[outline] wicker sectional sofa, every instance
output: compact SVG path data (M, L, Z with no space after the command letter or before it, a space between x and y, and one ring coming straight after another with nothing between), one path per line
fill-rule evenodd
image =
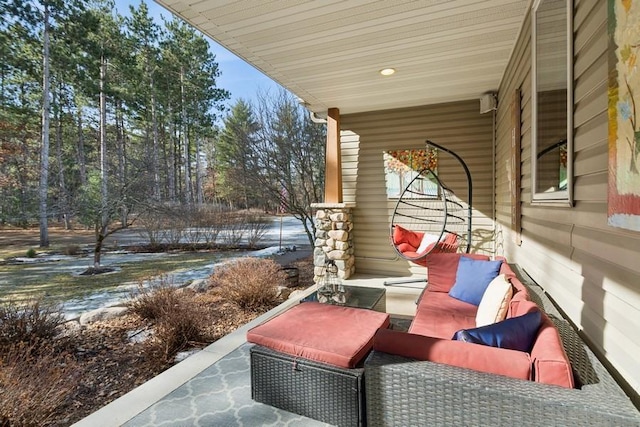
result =
M519 316L533 308L542 312L541 326L529 352L498 348L451 339L456 330L474 327L474 307L460 301L448 301L448 293L454 282L460 254L438 254L429 258L429 284L418 304L416 315L408 332L379 330L374 338L374 349L365 362L365 386L368 426L477 425L508 426L593 425L640 426L640 414L610 374L553 305L540 287L523 285L504 259L499 272L509 278L513 291L507 318Z

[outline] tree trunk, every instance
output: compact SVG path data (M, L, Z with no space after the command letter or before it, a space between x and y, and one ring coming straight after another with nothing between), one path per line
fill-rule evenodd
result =
M201 178L202 173L201 168L200 155L201 153L200 138L196 136L196 155L195 172L196 184L195 182L196 198L197 204L200 205L203 203L203 194Z
M40 247L49 247L49 242L47 216L48 177L49 163L49 125L50 103L49 56L50 34L49 11L47 3L45 1L44 6L43 54L43 93L42 116L42 139L39 190L39 213L40 235Z
M101 56L100 79L99 85L100 89L100 161L101 183L101 200L100 223L100 232L96 233L96 251L94 254L94 267L98 267L100 262L99 249L101 249L102 241L104 238L104 231L107 227L109 218L108 205L108 183L107 158L106 135L106 101L105 86L107 62L104 56Z
M58 106L56 118L56 155L58 170L58 180L60 207L64 223L65 230L70 230L71 228L70 216L69 211L68 194L65 182L64 171L64 167L62 155L62 90L61 86L58 90Z
M118 156L118 182L121 189L125 188L127 180L126 142L125 141L124 122L122 104L122 100L117 100L116 105L116 141ZM121 222L122 226L126 226L128 219L128 210L125 203L120 212ZM123 199L126 196L122 195Z
M94 260L93 264L94 268L99 268L101 263L101 252L104 241L106 237L105 229L106 230L104 226L96 226L95 230L95 234L96 242L94 248Z
M78 102L77 108L78 112L77 123L77 131L78 135L77 146L77 157L79 172L80 186L85 187L87 183L86 163L85 156L84 141L84 137L82 115L82 107Z
M169 103L168 110L168 116L170 119L169 142L169 146L167 156L168 184L169 200L173 203L176 199L176 171L175 140L175 121L173 120L172 107Z
M152 145L152 161L153 183L153 196L156 201L159 201L161 197L160 192L160 181L158 153L158 124L156 102L155 90L153 77L151 74L150 79L151 101L152 127L152 136L153 140Z
M182 67L180 73L181 95L181 107L182 125L184 157L184 187L185 185L184 194L184 199L186 204L190 204L193 200L191 192L190 162L190 148L187 127L186 105L185 94L184 69Z

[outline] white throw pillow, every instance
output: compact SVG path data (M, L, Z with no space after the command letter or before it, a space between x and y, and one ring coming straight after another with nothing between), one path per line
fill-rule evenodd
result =
M476 327L487 325L502 321L505 319L513 292L511 284L504 274L500 274L494 279L489 284L483 295L476 314Z
M422 238L421 243L416 252L417 254L421 254L426 251L429 246L429 245L433 244L438 241L438 237L427 233L425 233Z

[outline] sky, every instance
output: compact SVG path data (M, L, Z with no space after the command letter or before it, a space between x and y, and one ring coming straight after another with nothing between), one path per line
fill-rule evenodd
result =
M226 102L229 106L233 105L237 100L241 98L252 102L256 100L256 94L260 91L269 91L273 93L277 92L281 86L249 64L205 35L205 39L211 44L211 50L215 55L221 74L217 79L217 86L230 92L232 97ZM162 25L161 15L169 20L172 14L152 0L145 0L151 14L157 24ZM129 6L131 5L138 9L141 0L115 0L116 9L120 15L129 16Z

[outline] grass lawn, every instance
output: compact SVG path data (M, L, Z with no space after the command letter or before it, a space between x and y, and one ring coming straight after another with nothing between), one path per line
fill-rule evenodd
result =
M128 283L137 283L171 272L182 270L198 268L214 262L219 258L219 254L207 252L186 252L169 254L154 254L143 261L117 263L118 270L114 272L92 276L83 276L77 275L77 269L58 268L55 262L38 263L34 264L0 265L0 300L10 299L21 300L44 295L47 300L58 302L83 296ZM91 258L83 258L74 264L90 266Z

